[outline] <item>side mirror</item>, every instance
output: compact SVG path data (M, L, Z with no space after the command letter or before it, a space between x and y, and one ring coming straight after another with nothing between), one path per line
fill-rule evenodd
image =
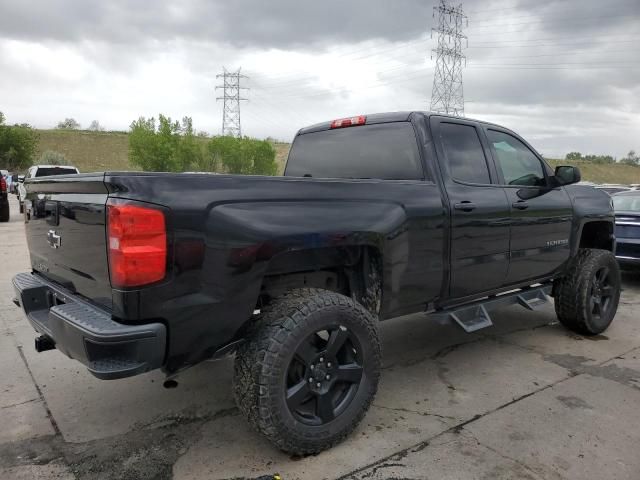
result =
M578 167L570 166L556 166L554 176L557 182L560 186L572 184L577 183L581 180L581 175L580 171Z

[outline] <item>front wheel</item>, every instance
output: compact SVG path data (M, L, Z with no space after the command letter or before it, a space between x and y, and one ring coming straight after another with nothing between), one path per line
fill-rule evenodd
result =
M377 389L381 365L381 350L376 327L376 321L366 309L348 297L333 292L317 289L301 289L292 291L273 301L251 327L246 343L240 347L236 355L234 383L234 395L239 408L255 428L283 451L299 455L314 454L331 447L346 437L359 423L368 409Z
M597 335L606 330L612 321L616 313L619 301L621 284L621 277L619 267L615 257L610 251L595 249L580 249L570 265L565 276L555 281L554 289L556 314L560 322L569 329L584 335Z

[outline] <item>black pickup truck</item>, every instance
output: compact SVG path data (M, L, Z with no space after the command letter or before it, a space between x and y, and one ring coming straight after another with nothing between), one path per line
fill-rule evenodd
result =
M376 391L381 367L381 348L377 332L378 321L416 312L428 312L426 318L448 319L470 332L491 325L491 309L515 303L534 310L553 295L559 321L570 329L588 336L605 331L615 315L620 295L620 273L615 259L614 214L610 196L590 187L574 185L581 177L574 167L550 168L528 143L508 129L488 123L421 112L376 114L336 120L301 129L294 138L283 177L115 172L36 178L26 180L25 221L32 271L14 276L16 300L37 332L38 352L55 348L86 365L91 373L102 379L122 378L162 367L169 377L198 362L235 352L234 398L250 422L279 448L299 455L322 451L344 438L362 419Z

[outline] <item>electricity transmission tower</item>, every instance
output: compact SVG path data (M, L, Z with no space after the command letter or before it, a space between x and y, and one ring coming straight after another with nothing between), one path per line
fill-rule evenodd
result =
M215 98L223 101L222 135L227 136L241 137L241 125L240 102L248 99L241 97L241 90L248 90L248 87L241 87L241 79L249 78L241 74L239 68L236 72L231 72L223 68L223 73L216 75L216 78L222 78L222 85L216 86L216 89L223 89L223 96Z
M462 32L464 21L468 27L467 17L463 12L461 4L457 6L451 6L447 0L440 0L439 6L434 7L434 16L438 14L438 23L436 28L432 28L432 37L434 31L438 33L437 47L431 51L436 54L436 66L432 91L430 111L458 116L464 116L464 102L462 73L463 61L466 66L466 58L462 51L462 41L468 39Z

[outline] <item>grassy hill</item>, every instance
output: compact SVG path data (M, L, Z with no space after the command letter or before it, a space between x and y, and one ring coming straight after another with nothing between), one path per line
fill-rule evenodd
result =
M73 130L57 130L38 130L39 140L37 157L47 150L57 151L64 154L70 164L78 167L81 172L101 171L108 170L116 171L123 170L138 170L138 168L130 164L128 158L128 134L124 132L97 132ZM276 153L276 160L279 166L279 173L282 173L290 145L285 143L273 143Z
M52 150L64 154L69 164L76 166L83 172L110 170L134 170L138 169L129 164L128 157L128 134L121 132L96 132L69 130L39 130L38 158L45 151Z
M572 161L548 159L549 163L554 167L557 165L572 165L576 166L580 169L583 180L598 183L612 183L629 184L640 183L640 167L621 164L595 164L590 162L578 161Z
M110 170L137 170L128 162L128 134L123 132L95 132L71 130L39 130L40 139L38 151L38 155L47 150L53 150L64 154L70 163L78 167L83 172ZM577 166L581 169L583 179L598 183L640 183L640 167L617 164L613 165L602 165L586 162L574 161L570 163ZM279 167L279 173L282 173L290 145L286 143L276 143L274 146ZM550 165L567 164L567 161L550 159Z

